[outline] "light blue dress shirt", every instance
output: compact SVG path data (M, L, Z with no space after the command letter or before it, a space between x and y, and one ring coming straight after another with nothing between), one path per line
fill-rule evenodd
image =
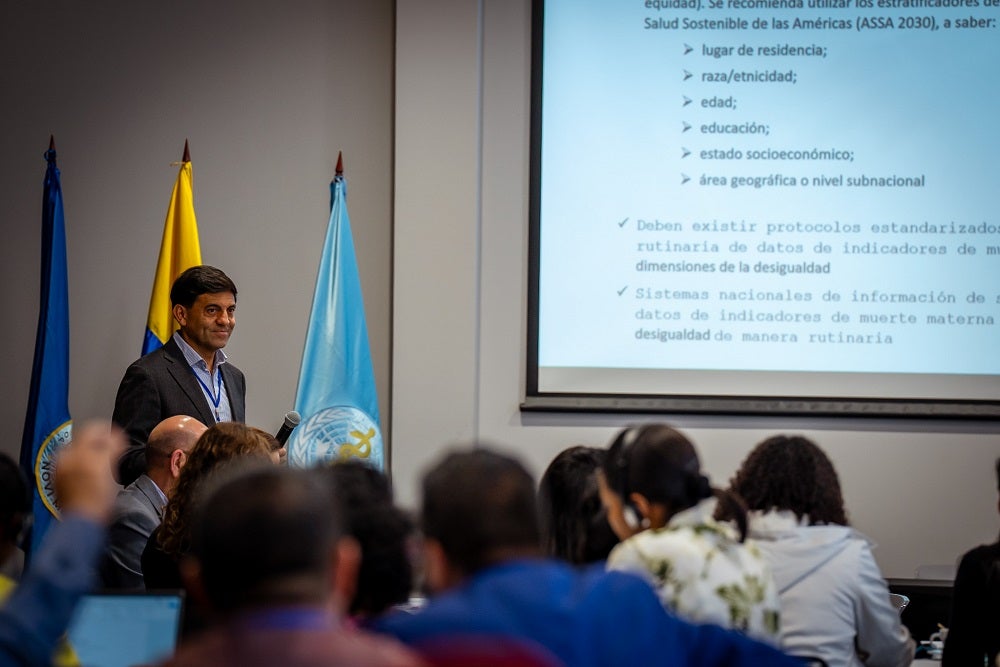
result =
M220 367L227 362L227 356L223 350L216 350L212 373L206 363L200 356L182 337L179 332L174 332L173 339L180 349L196 377L216 422L232 421L232 413L228 393L222 378Z

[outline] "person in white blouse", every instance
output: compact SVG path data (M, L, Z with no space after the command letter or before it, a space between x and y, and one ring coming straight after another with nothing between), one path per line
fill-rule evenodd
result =
M714 490L701 472L697 453L688 438L663 423L623 430L610 447L599 477L600 494L608 512L608 522L623 541L609 553L607 569L633 572L647 579L656 589L665 608L688 620L735 629L762 640L777 644L780 621L778 595L766 561L752 543L744 542L746 523L740 504L726 492ZM713 519L717 496L727 510L743 520L738 531Z

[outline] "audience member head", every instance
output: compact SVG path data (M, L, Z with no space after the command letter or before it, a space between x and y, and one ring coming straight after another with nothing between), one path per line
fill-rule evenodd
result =
M283 445L279 442L275 436L257 427L250 427L255 433L259 435L267 441L270 450L272 462L277 465L285 464L286 460L286 456L287 452Z
M17 463L6 454L0 452L0 567L6 562L17 546L31 512L31 497L28 485Z
M361 551L361 561L357 579L357 586L348 609L354 616L373 616L381 614L394 605L408 601L413 588L414 571L410 556L415 527L409 516L393 504L391 489L385 475L371 466L356 459L333 464L322 472L330 483L342 516L344 532L357 541Z
M195 443L179 476L163 515L163 520L158 535L159 546L166 553L178 557L190 549L190 520L198 497L197 492L204 479L221 463L240 457L251 457L271 461L271 445L263 432L238 422L220 422L207 429Z
M751 451L731 481L730 488L744 500L750 510L765 512L775 510L792 511L801 522L804 518L811 525L824 524L849 525L837 474L830 460L816 444L802 436L777 435L764 440Z
M607 520L607 515L600 498L596 473L606 457L605 450L591 447L575 446L561 451L547 467L539 482L538 501L544 551L549 555L578 565L603 560L618 541Z
M186 308L192 307L198 296L205 294L231 293L235 299L237 295L237 290L233 281L220 269L206 265L199 265L190 268L181 273L175 280L171 288L170 297L172 306L180 305Z
M241 461L227 464L227 468L206 485L192 519L190 556L182 561L182 569L189 588L215 611L226 615L245 610L303 605L322 606L332 600L337 583L335 572L342 564L338 563L341 528L336 502L327 485L317 472L285 468L254 462Z
M427 473L423 480L421 521L425 540L427 584L432 591L439 591L457 584L463 579L488 566L514 558L539 555L540 536L533 479L528 471L516 460L488 449L476 449L449 453Z
M649 424L625 429L614 438L602 467L600 480L601 496L608 510L608 521L621 539L625 539L646 527L657 528L665 526L672 516L715 495L736 520L742 540L746 534L746 516L738 500L726 492L713 489L707 477L701 473L699 458L693 445L683 434L664 424ZM637 527L635 513L642 517L642 523Z
M147 440L146 452L147 474L166 495L170 494L194 444L207 429L205 425L193 417L182 415L176 415L163 420L152 430Z

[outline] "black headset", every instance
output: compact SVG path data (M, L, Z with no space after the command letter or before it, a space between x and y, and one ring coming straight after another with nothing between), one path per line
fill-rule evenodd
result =
M630 499L629 470L632 450L642 431L642 427L633 426L625 429L618 435L611 445L611 449L617 448L617 453L611 464L618 471L613 490L619 495L626 506L636 509Z

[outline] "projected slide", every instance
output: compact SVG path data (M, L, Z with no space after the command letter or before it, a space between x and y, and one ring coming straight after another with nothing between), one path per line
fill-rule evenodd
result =
M549 0L543 10L541 62L534 62L541 87L536 173L537 391L603 394L783 396L1000 401L1000 0L625 0L614 2Z

